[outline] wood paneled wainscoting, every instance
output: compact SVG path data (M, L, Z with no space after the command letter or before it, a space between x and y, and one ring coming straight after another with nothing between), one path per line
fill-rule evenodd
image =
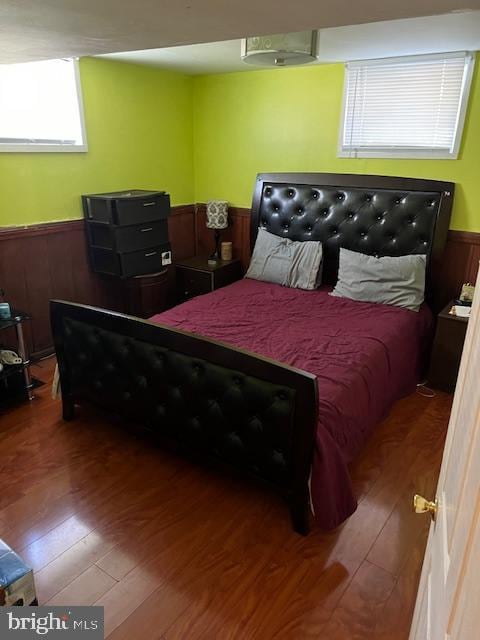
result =
M0 230L0 287L5 290L7 300L15 307L32 314L32 320L25 329L30 352L36 357L53 352L49 318L49 299L56 298L123 311L125 307L125 293L117 281L99 276L91 271L88 258L83 219ZM458 295L462 282L475 282L480 256L480 233L450 231L442 269L434 276L441 285L443 305ZM173 206L169 222L169 232L174 260L196 255L209 255L214 249L214 236L212 231L206 228L206 204ZM229 227L222 234L222 240L232 241L234 256L241 260L243 271L247 269L250 257L250 209L230 206L229 213ZM173 303L174 285L174 267L169 271L170 287Z
M89 263L83 219L24 227L8 228L0 231L0 288L4 289L7 301L14 307L31 314L32 320L26 324L26 336L30 352L34 358L53 352L53 343L50 332L49 309L49 299L56 298L123 311L125 307L124 291L117 280L100 276L92 272ZM174 257L178 259L195 255L195 207L191 205L173 207L169 222L169 233ZM173 287L173 267L169 278Z
M459 295L460 289L462 284L468 282L473 284L476 282L480 259L480 233L468 232L451 230L448 236L448 240L443 262L442 272L438 276L440 281L444 281L443 286L445 290L446 298L445 303Z

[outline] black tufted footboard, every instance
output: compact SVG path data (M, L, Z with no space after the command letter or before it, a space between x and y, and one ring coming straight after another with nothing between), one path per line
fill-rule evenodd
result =
M51 321L61 380L63 415L66 420L73 420L75 403L85 401L93 402L139 423L157 435L168 437L209 458L216 458L238 469L269 482L288 496L294 530L304 534L308 532L309 508L308 486L318 408L316 379L313 375L221 343L131 317L83 305L51 301Z

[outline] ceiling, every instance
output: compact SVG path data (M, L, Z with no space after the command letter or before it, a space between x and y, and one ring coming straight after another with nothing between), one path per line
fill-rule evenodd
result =
M480 11L464 13L458 13L349 26L321 29L319 33L319 51L318 64L345 61L464 50L480 50ZM240 39L226 41L102 55L111 59L166 68L190 74L215 73L238 71L251 71L253 67L244 63L240 58Z
M280 5L278 0L158 0L0 0L0 62L7 63L71 56L79 56L167 47L179 45L237 39L247 35L258 35L317 28L357 24L446 13L457 10L480 9L480 0L284 0Z

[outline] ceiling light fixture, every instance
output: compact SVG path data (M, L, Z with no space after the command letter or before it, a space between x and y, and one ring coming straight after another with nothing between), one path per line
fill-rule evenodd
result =
M304 31L293 33L272 35L268 36L255 36L242 39L241 46L241 57L244 62L249 64L263 66L276 66L299 65L314 62L317 58L317 31Z

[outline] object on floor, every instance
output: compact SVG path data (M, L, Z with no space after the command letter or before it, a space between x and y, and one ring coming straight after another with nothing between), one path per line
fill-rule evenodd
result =
M31 318L28 314L18 311L12 310L10 319L0 319L0 331L14 327L16 331L17 341L17 350L20 361L19 363L2 363L5 365L0 373L0 402L11 400L14 396L26 396L30 401L34 398L32 381L30 375L30 363L26 348L23 332L23 323Z
M51 395L52 399L56 399L61 395L60 378L59 373L58 362L55 366L54 376L52 382L51 391Z
M18 554L17 554L6 544L0 539L0 606L32 606L38 604L34 583L33 570L25 564Z
M4 365L17 365L22 364L22 358L19 357L18 354L11 350L2 349L0 352L0 363Z

